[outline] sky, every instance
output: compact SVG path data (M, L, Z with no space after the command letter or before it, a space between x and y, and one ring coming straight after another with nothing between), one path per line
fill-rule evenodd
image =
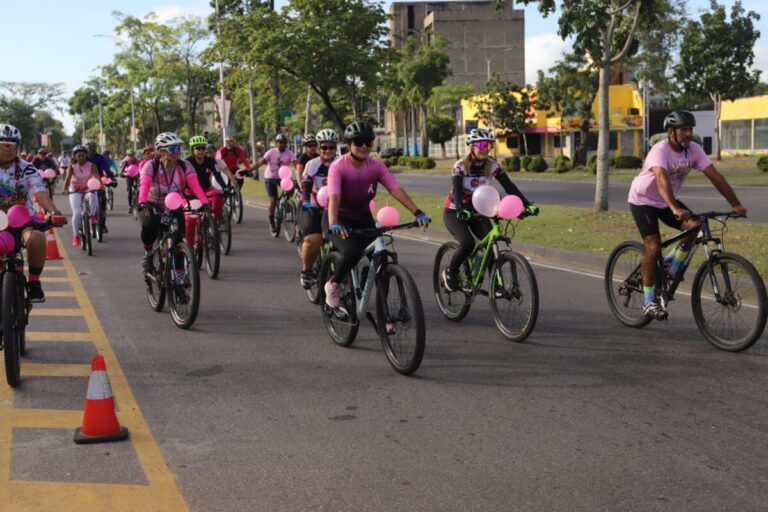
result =
M6 49L12 65L4 67L0 81L64 83L67 97L84 82L98 73L98 67L110 63L118 50L114 39L96 35L113 35L117 21L112 12L117 11L140 17L154 11L161 20L169 20L179 16L206 16L212 11L207 0L133 0L129 2L113 0L32 0L30 4L14 0L0 0L3 18L3 33L5 42L14 41L13 49ZM534 5L525 6L526 83L535 83L537 69L548 69L571 46L557 35L557 17L542 18ZM762 17L756 24L761 33L755 49L755 68L763 70L762 81L768 81L768 0L741 0L745 9L757 12ZM688 0L688 13L692 16L709 5L709 0ZM64 120L66 131L72 131L74 121L62 112L58 117ZM39 37L37 27L44 27L43 32L51 35ZM730 7L735 0L718 0ZM275 0L278 8L285 4L287 0ZM387 12L391 1L384 4Z

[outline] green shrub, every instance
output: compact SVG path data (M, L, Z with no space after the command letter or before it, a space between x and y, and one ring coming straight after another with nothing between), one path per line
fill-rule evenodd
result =
M764 172L768 172L768 155L763 155L758 159L757 164L758 169L759 169Z
M423 163L423 167L421 168L427 169L431 169L436 167L436 162L433 158L429 157L424 157Z
M528 170L528 166L530 162L532 159L532 157L526 155L526 156L521 157L521 169L526 170Z
M421 157L418 157L414 156L409 158L409 164L410 168L415 169L419 169L420 167Z
M499 163L500 166L503 172L508 173L512 172L512 158L510 157L504 157Z
M642 167L643 161L639 158L632 155L622 155L612 158L613 162L611 166L620 169L637 169Z
M513 172L519 172L521 169L521 158L517 155L513 155L511 158L511 162L510 171Z
M559 155L554 159L553 166L553 170L557 173L564 173L570 171L572 167L572 163L569 157L563 155Z
M609 159L608 166L609 164L609 169L617 167L616 166L616 157L610 157Z
M388 158L383 158L382 161L389 169L397 164L397 157L386 157Z
M584 172L589 174L590 173L594 175L596 174L597 162L597 154L593 154L588 157L586 165L584 169Z
M548 165L542 156L534 156L530 161L527 167L527 171L539 173L544 172L548 167Z

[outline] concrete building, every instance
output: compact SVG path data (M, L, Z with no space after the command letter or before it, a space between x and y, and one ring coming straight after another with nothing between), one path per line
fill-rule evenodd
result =
M723 101L720 122L722 149L723 154L760 154L768 152L768 95L738 99L734 101Z

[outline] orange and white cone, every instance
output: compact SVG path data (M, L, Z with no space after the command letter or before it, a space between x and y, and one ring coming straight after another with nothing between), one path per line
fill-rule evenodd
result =
M82 428L77 428L74 437L74 442L78 444L86 444L121 441L127 439L129 434L127 428L120 426L115 413L115 403L108 377L103 356L97 354L92 360L85 406Z
M59 252L54 230L50 228L47 233L46 259L50 260L63 259Z

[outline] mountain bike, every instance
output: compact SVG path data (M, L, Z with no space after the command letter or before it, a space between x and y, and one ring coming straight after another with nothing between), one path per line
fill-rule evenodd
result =
M468 313L477 295L488 296L493 317L498 330L509 340L519 342L527 338L535 327L539 309L539 295L536 277L532 268L524 256L512 250L510 246L519 219L528 215L524 214L517 219L507 220L492 218L492 229L480 242L469 257L460 267L458 277L459 289L453 293L446 289L441 276L442 271L448 267L454 252L459 249L459 243L452 241L441 245L436 254L433 270L433 288L440 311L448 320L460 322ZM490 276L487 289L482 287L486 273ZM473 217L481 217L478 213L473 213Z
M297 220L296 187L289 191L281 191L274 213L274 232L272 232L272 237L278 237L282 231L284 239L289 242L295 241Z
M117 183L113 181L114 184L108 184L107 186L106 195L107 207L109 211L112 211L114 207L114 189L117 185Z
M241 224L243 219L243 209L244 211L242 194L237 182L233 184L234 192L233 196L230 199L231 203L230 206L230 210L232 217L236 224ZM252 175L253 170L239 170L234 173L237 178L244 178Z
M90 194L96 193L91 191L86 192L82 191L78 191L74 192L68 192L71 194L75 193L81 195L81 223L78 232L81 242L81 250L86 251L88 256L92 256L92 233L94 238L98 227L90 224L90 202L87 198L89 193Z
M416 221L394 226L355 230L349 230L350 233L376 234L377 238L363 250L370 263L358 271L360 264L345 275L341 283L341 303L339 308L332 308L325 303L324 285L330 280L341 258L341 254L334 250L326 255L322 264L318 286L321 314L328 333L336 344L349 348L356 339L361 317L366 316L378 334L388 361L397 372L408 375L416 371L421 363L425 347L425 323L421 299L415 283L409 272L398 263L391 232L396 230L417 227ZM367 310L374 281L376 285L376 318Z
M175 241L180 228L178 220L170 210L150 205L151 213L161 215L161 228L152 248L152 272L144 274L149 304L154 311L161 311L167 298L173 321L180 328L187 329L193 324L198 312L200 297L200 283L199 272L195 256L191 248L183 241Z
M30 313L33 306L29 299L27 292L27 281L23 271L24 265L24 252L22 248L21 234L28 227L45 232L53 226L60 227L59 223L53 224L49 221L39 222L35 219L31 219L24 227L6 229L14 235L15 243L14 250L2 255L0 262L0 293L1 301L0 312L2 316L0 323L0 348L3 350L7 384L12 387L17 387L20 382L20 356L24 354L26 349L26 342L25 335Z
M231 192L224 192L225 197L223 214L221 219L218 224L219 230L219 237L221 253L228 256L231 250L232 238L232 202L231 198L236 194L236 189Z
M309 288L305 290L309 301L314 304L318 304L320 299L320 294L319 277L321 273L323 262L331 250L331 244L327 239L323 238L317 257L313 265L310 270L317 277ZM303 234L298 230L295 242L297 246L299 258L301 259L303 240Z
M666 310L684 276L699 246L704 248L705 260L699 267L693 279L691 290L691 302L694 318L700 331L711 344L723 350L736 352L747 349L759 339L765 328L768 308L764 283L754 266L742 256L725 251L723 237L727 230L727 221L737 216L731 212L708 212L690 216L701 223L662 242L662 250L693 235L697 235L679 271L672 278L667 274L661 254L657 260L655 294L661 306ZM643 243L633 241L626 241L619 244L609 256L605 272L605 289L610 307L617 319L628 326L642 328L653 320L643 313L644 299L643 283L640 269L644 251Z
M204 261L207 274L212 279L216 279L219 273L221 252L220 233L219 222L214 219L213 213L209 210L204 210L200 212L187 208L185 211L186 222L191 222L194 226L194 240L190 241L196 256L196 260L198 268L202 268Z

